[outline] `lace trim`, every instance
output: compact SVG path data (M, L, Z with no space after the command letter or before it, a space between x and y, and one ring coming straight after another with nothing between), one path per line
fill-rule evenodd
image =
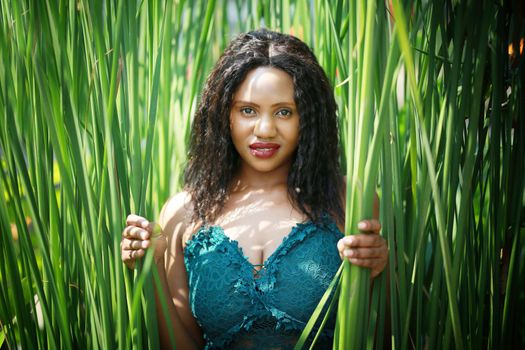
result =
M187 243L184 252L184 259L186 267L191 267L193 258L199 255L201 249L226 253L229 245L234 247L239 256L247 264L242 264L239 260L235 259L235 255L227 254L231 263L240 265L239 276L234 286L236 291L250 297L255 307L248 315L244 316L243 321L231 328L219 338L211 340L204 331L204 338L207 344L205 349L222 348L232 341L235 335L242 330L249 331L255 321L265 316L265 310L271 314L276 320L275 330L283 329L287 331L302 331L306 323L298 320L273 306L263 297L265 292L274 288L276 281L277 266L282 258L293 248L308 237L311 232L320 228L331 233L341 233L337 226L327 214L319 224L308 221L296 224L291 230L289 234L284 237L282 242L263 264L265 272L258 278L254 277L253 272L243 267L243 265L248 265L252 268L257 265L251 263L244 254L238 242L229 238L220 226L202 226ZM195 316L194 301L190 291L190 303L193 315ZM325 329L324 334L331 334L331 332ZM189 276L192 268L187 268Z

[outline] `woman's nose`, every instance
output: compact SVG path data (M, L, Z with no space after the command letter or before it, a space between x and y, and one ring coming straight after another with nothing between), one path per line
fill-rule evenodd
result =
M262 114L256 122L254 130L254 135L258 137L263 139L275 137L277 133L275 121L272 115L266 114Z

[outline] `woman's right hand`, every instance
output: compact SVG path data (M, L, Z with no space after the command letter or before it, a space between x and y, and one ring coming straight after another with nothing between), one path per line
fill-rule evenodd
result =
M129 214L126 220L126 226L122 232L121 249L121 257L124 263L130 268L134 268L135 261L143 257L148 247L153 246L154 248L154 258L156 262L160 261L164 256L165 251L167 247L167 239L161 228L158 224L149 221L145 218L134 214Z

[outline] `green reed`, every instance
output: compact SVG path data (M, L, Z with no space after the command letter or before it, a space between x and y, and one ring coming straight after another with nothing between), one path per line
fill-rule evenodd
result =
M346 234L355 234L358 220L371 217L375 193L380 197L382 232L390 247L388 269L370 285L368 271L344 262L296 347L307 346L308 333L325 326L330 314L337 313L335 348L490 348L507 348L525 342L524 325L518 315L525 311L524 204L525 168L524 61L518 45L525 34L525 26L517 3L431 0L424 2L331 0L197 1L10 1L0 3L0 192L4 196L0 204L0 346L30 348L158 348L153 288L156 278L150 253L137 271L128 271L120 261L120 237L126 215L132 212L154 219L165 199L180 189L192 116L205 77L229 40L237 33L263 26L299 36L311 46L332 82L339 106L343 170L347 177Z

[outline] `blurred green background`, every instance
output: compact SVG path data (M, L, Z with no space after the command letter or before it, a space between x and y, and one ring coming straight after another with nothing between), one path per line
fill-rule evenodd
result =
M343 0L161 1L5 0L0 3L0 200L0 348L158 348L153 289L152 255L147 256L141 269L128 271L120 261L120 237L128 212L155 219L164 201L181 188L190 127L202 84L227 43L238 33L262 27L296 35L311 46L332 82L339 107L343 167L350 180L348 203L356 203L349 218L366 213L366 192L375 191L380 195L382 231L390 246L389 266L370 293L370 308L352 309L341 303L337 314L351 324L341 328L336 348L349 348L344 334L351 334L357 348L504 348L525 346L525 252L525 119L524 64L525 11L522 1L357 1ZM362 327L358 337L350 327L358 323ZM355 286L342 283L346 293Z

